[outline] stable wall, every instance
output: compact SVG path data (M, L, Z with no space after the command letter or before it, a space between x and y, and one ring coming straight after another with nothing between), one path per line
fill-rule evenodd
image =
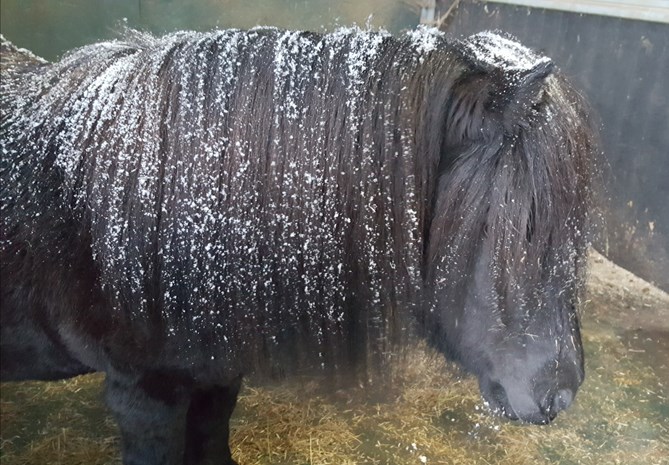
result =
M604 163L602 169L606 189L602 203L605 225L596 245L599 250L623 267L669 291L669 25L660 21L669 16L669 1L663 10L656 1L648 4L656 9L655 22L497 3L461 1L441 28L455 35L466 35L488 29L498 29L511 33L527 45L549 55L567 76L586 94L600 123ZM442 0L438 6L445 12L452 1ZM585 2L562 2L567 9L568 4ZM635 11L637 16L645 12Z

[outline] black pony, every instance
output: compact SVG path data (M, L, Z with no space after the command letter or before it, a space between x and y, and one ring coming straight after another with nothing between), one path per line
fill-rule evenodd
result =
M106 371L106 399L120 426L125 464L231 463L227 429L243 374L269 375L312 372L366 373L381 368L414 330L478 377L482 394L493 410L526 422L547 423L571 403L584 375L577 307L584 269L594 138L583 101L557 72L551 61L498 33L482 33L461 41L426 28L400 37L352 28L324 35L261 28L207 33L181 32L158 38L129 30L125 39L76 49L57 63L48 63L2 40L1 138L2 379L57 379L95 370Z

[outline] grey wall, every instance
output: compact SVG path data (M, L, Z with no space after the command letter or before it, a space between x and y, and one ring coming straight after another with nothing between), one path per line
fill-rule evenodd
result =
M524 43L549 55L588 97L601 123L601 136L605 157L604 175L607 200L603 203L606 225L596 246L616 262L669 291L669 25L665 24L489 3L462 1L443 29L456 35L466 35L486 29L501 29L514 35ZM444 12L451 1L442 0L440 6Z

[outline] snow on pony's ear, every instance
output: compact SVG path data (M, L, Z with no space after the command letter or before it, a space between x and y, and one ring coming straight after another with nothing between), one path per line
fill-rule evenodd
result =
M455 85L451 103L447 116L447 129L449 138L454 141L459 141L489 139L499 134L500 127L506 135L515 135L521 129L525 128L531 120L534 106L540 104L543 98L546 78L553 72L554 64L549 60L541 60L529 69L511 70L500 68L467 76Z
M531 124L533 115L543 100L545 93L546 81L555 69L555 65L550 59L535 52L519 43L513 38L505 34L496 32L484 32L472 36L462 42L464 51L462 56L469 68L454 86L447 118L447 131L452 140L459 142L478 140L490 140L500 135L514 136Z
M540 104L544 95L545 80L552 72L555 67L553 62L549 60L539 62L530 69L511 72L504 75L504 85L498 95L492 96L492 101L503 100L497 105L503 115L502 120L506 135L513 135L521 128L525 128L531 119L534 106Z

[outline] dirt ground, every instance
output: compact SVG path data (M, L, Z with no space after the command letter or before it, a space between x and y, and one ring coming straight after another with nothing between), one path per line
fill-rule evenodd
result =
M403 361L393 368L392 383L327 393L317 380L294 379L277 386L245 385L232 424L232 452L241 465L464 464L572 464L669 465L669 295L593 253L588 281L588 289L582 315L584 348L586 353L586 379L572 407L549 426L525 426L498 418L485 411L474 379L421 346L414 347ZM62 382L42 383L3 383L0 390L1 464L120 464L117 429L101 401L102 375L96 374Z
M644 327L653 330L661 329L669 331L669 294L609 261L596 251L592 251L590 257L588 279L588 290L590 302L585 312L593 314L585 317L601 317L609 319L627 327L634 328Z
M636 353L640 357L646 357L661 379L669 380L669 294L638 277L626 270L615 265L594 250L591 255L587 298L584 317L584 331L595 330L603 326L612 326L625 339L630 353Z

